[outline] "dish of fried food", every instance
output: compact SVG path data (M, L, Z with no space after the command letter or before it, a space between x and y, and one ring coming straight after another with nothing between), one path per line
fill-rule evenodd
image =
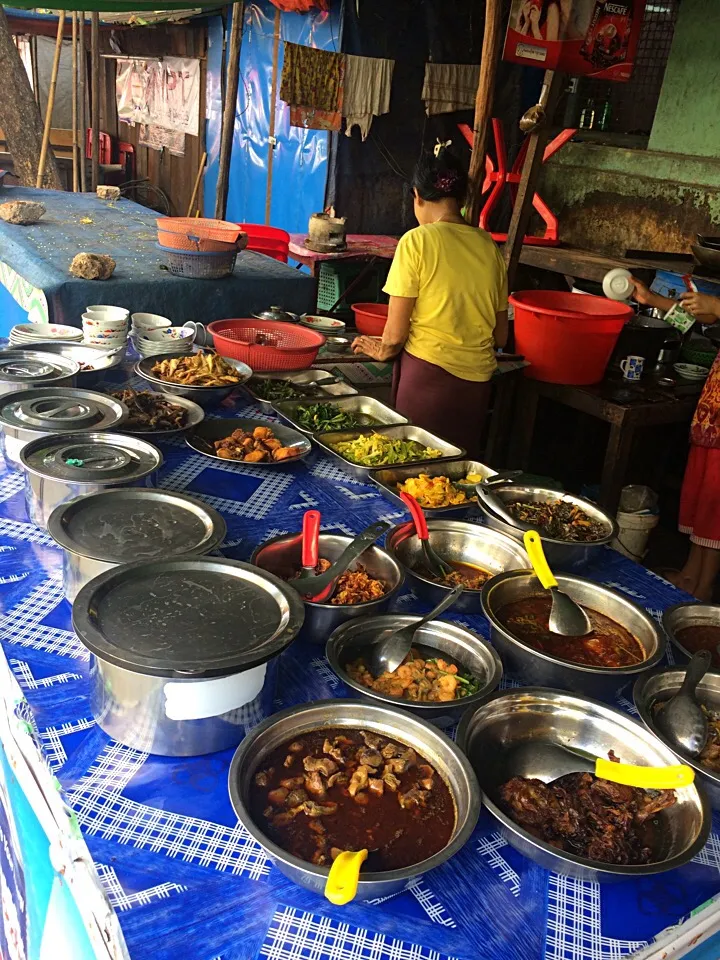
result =
M152 368L152 374L162 380L193 387L218 387L229 386L240 382L241 377L235 368L230 365L225 359L214 353L199 352L193 355L169 358L156 362Z
M440 508L464 504L470 502L465 492L459 489L445 476L432 477L421 473L418 477L408 478L405 482L398 485L399 492L404 492L414 497L423 508Z
M334 605L353 605L368 602L379 599L387 593L387 585L381 580L373 577L368 574L362 564L358 563L354 571L348 570L338 577L331 599L327 601ZM324 558L320 558L315 568L315 575L320 575L326 572L332 565L330 561ZM299 571L293 579L301 575Z
M113 393L112 396L127 406L130 415L124 427L138 430L157 431L173 431L181 429L187 421L187 410L178 404L172 403L157 394L150 391L143 391L137 392L128 388L121 391Z
M270 427L258 426L250 433L238 428L229 437L213 442L215 453L219 458L253 463L273 461L278 462L290 459L299 455L303 452L301 447L295 446L283 446L282 442L276 438Z

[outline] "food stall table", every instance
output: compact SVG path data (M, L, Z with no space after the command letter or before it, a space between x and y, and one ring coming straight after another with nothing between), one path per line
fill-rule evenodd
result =
M0 740L0 829L12 842L0 848L5 924L23 943L45 929L59 938L43 957L30 948L8 955L55 959L172 960L180 955L197 960L476 960L612 960L631 955L640 960L702 953L720 928L720 820L701 854L679 871L601 886L544 871L509 846L485 810L470 841L453 859L384 901L337 906L285 879L236 819L228 797L227 780L232 751L190 758L154 757L112 741L94 722L88 695L88 654L71 629L71 608L63 598L60 552L46 532L27 521L21 474L2 472L0 476L0 669ZM247 561L257 544L282 533L299 530L305 509L320 509L323 529L353 534L374 520L407 518L372 485L355 480L319 451L285 469L264 471L251 465L218 462L189 450L181 437L161 443L165 459L158 485L195 496L220 510L229 525L222 554ZM276 708L349 695L324 658L322 646L299 638L280 658ZM657 576L605 547L587 575L624 591L656 615L686 596ZM71 896L82 920L70 936L65 911L61 924L47 903L47 889L54 883ZM257 405L228 402L220 414L263 417ZM37 804L47 839L32 843L28 825ZM488 637L488 625L482 616L449 617ZM419 603L407 591L396 601L399 611L418 611ZM616 705L632 711L627 688ZM80 941L89 930L94 952ZM55 814L44 816L43 803Z
M312 311L316 298L316 286L312 279L269 257L248 251L240 252L232 275L218 280L195 280L169 274L163 253L157 246L156 212L126 199L105 202L94 195L14 187L1 190L0 201L33 200L43 203L47 211L39 222L27 227L0 222L0 336L6 336L14 323L31 321L64 323L80 326L81 315L89 304L103 303L124 306L134 312L151 312L170 317L176 324L191 320L206 323L223 318L249 316L273 302L284 303L297 312ZM110 254L117 263L113 276L107 281L85 280L71 276L68 270L73 257L80 252Z
M346 236L347 248L341 251L330 253L322 253L313 251L304 245L307 234L299 233L290 234L289 256L299 263L308 267L312 276L315 277L320 263L341 260L366 260L370 266L378 258L392 260L398 243L398 238L385 235L356 235L350 234Z
M611 426L605 454L600 486L599 503L614 516L617 509L636 430L651 426L689 423L698 400L700 388L692 386L690 394L676 394L666 390L659 400L657 387L652 400L644 392L645 387L623 389L621 381L608 381L592 386L571 386L544 382L525 377L519 385L517 401L517 423L510 442L510 466L527 469L533 440L538 405L541 398L553 401L606 422Z

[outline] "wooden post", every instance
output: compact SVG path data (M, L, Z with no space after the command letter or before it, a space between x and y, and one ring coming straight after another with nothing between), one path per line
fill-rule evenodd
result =
M30 39L30 52L33 90L37 104L40 103L39 76L38 71L37 46L37 36L33 35Z
M78 52L77 48L78 40L78 12L73 10L72 15L72 162L73 192L78 192L79 188L78 143Z
M551 119L555 110L563 79L563 74L552 71L546 71L544 81L544 104L546 119L537 130L529 135L529 143L513 209L503 256L507 265L509 289L512 293L523 243L527 231L532 210L532 202L537 186L545 148L547 144Z
M99 13L94 10L91 14L91 117L92 139L92 157L91 190L95 192L99 182L99 157L100 93L99 73L100 67L99 44Z
M269 126L268 144L269 148L268 157L268 170L266 188L265 223L270 225L275 141L276 117L276 108L278 81L278 67L280 31L281 22L280 15L280 8L275 11L274 26L274 35L272 77L271 84Z
M82 193L87 191L86 137L88 112L87 105L87 63L85 39L85 11L80 11L79 34L79 94L80 98L78 124L79 155L80 163L80 189Z
M207 158L207 152L203 152L194 185L186 216L191 218L192 214L192 211L196 201L203 172Z
M225 219L229 182L229 172L238 94L241 46L244 15L244 0L240 0L232 5L230 39L226 62L227 68L221 134L215 208L215 219Z
M42 188L47 154L49 147L58 71L63 38L65 18L65 11L61 10L58 14L58 23L55 48L47 102L44 129L35 187Z
M485 146L488 128L492 114L497 65L500 49L502 14L502 0L486 0L484 32L478 87L476 97L473 130L473 142L469 173L469 188L466 209L466 218L468 223L477 226L479 222L485 161Z

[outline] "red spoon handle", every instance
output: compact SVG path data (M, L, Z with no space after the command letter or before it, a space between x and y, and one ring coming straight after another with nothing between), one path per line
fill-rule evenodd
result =
M418 501L411 495L401 491L400 496L406 505L412 517L416 530L417 535L420 540L429 540L429 535L425 515Z
M302 567L316 568L319 558L319 538L321 518L320 512L316 510L310 510L305 512L303 517L302 552Z

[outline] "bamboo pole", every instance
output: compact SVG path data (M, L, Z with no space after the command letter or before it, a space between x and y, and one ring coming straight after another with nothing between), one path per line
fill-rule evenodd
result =
M207 151L202 154L190 201L188 207L186 217L192 217L192 211L196 201L203 172L207 158Z
M476 97L473 130L473 141L469 173L469 188L465 215L468 223L478 226L482 201L482 185L484 180L485 146L489 124L491 120L501 37L502 0L485 0L485 21L478 87Z
M49 147L56 88L63 37L65 18L65 10L60 10L58 16L58 23L56 41L46 111L44 129L37 175L36 182L36 187L41 189L43 181L47 154Z
M91 112L92 146L91 190L95 192L99 182L99 142L100 108L99 71L100 67L99 46L99 14L94 10L91 14Z
M239 80L240 56L244 15L244 0L233 4L229 47L227 57L227 79L224 97L215 209L215 219L225 219L229 182L229 171L237 103Z
M79 124L78 134L80 161L80 192L87 192L86 136L88 111L87 106L87 64L85 40L85 11L80 11L79 34L79 80L80 92L79 116L78 120Z
M78 143L78 51L77 47L78 41L78 12L73 10L72 15L72 168L73 192L78 192L79 188Z
M279 46L281 21L280 16L280 8L275 11L274 26L273 58L270 103L270 117L268 143L269 147L268 158L268 168L266 189L265 222L269 226L271 217L271 210L275 141L278 78L279 64Z
M37 36L33 35L30 39L30 48L31 66L33 89L36 101L40 105L39 75L38 70L37 47Z

